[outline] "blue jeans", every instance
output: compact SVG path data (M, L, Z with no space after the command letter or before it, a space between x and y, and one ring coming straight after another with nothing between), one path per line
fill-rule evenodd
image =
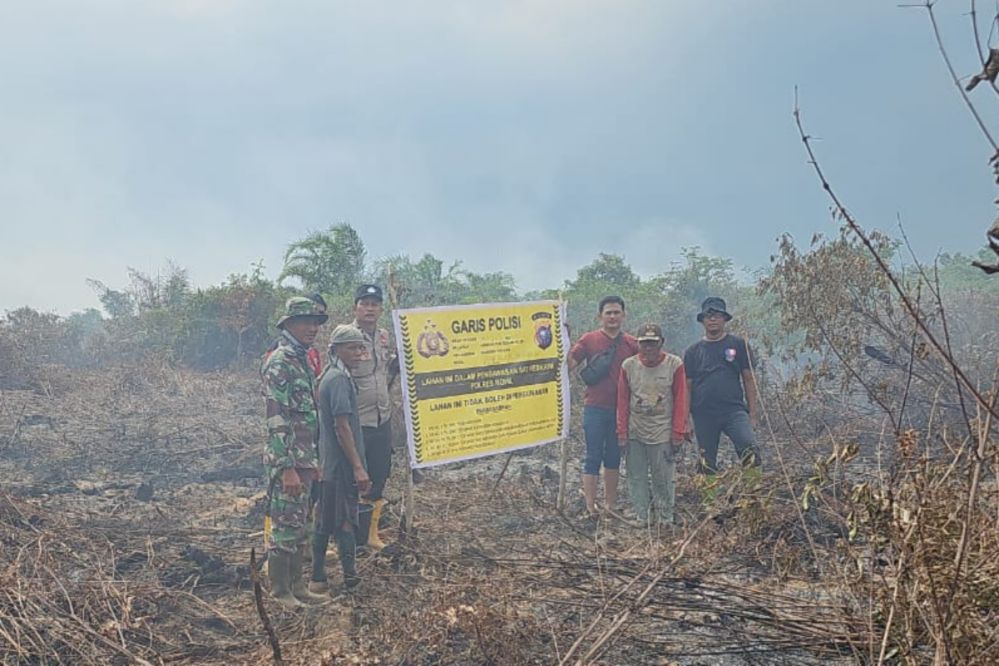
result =
M616 410L593 406L584 406L583 413L583 426L586 448L586 454L584 460L584 474L591 475L599 475L601 464L607 469L619 470L621 456L616 431Z
M702 473L714 474L717 469L717 454L721 435L723 431L731 440L738 456L744 465L760 465L760 457L751 423L747 412L743 410L735 410L728 413L719 414L709 413L693 414L695 432L701 455L699 470Z

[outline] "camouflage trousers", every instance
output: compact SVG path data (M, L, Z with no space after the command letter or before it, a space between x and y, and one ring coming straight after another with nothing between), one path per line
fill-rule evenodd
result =
M317 476L316 471L309 469L298 469L299 475L302 481L303 492L296 496L287 495L283 490L280 477L281 471L269 470L271 481L269 510L271 523L271 530L268 551L294 552L300 546L306 544L311 534L310 507L310 489Z

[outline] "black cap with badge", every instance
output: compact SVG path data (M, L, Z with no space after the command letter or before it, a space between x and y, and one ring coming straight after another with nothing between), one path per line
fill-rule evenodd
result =
M383 295L382 290L378 285L370 284L362 284L356 289L354 301L355 305L360 301L367 298L374 299L380 302L383 302Z

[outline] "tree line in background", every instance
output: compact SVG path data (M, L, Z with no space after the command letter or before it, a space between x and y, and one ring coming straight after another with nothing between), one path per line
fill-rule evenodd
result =
M723 516L740 516L725 528L744 543L755 543L752 571L772 571L775 581L814 579L840 607L858 660L867 648L870 663L927 662L933 649L938 663L979 663L994 650L997 588L995 483L990 471L997 469L993 438L999 337L995 325L999 296L996 286L963 255L944 255L922 266L899 241L881 233L841 231L800 247L788 236L781 238L768 268L752 276L740 277L730 261L689 249L657 275L642 279L620 255L600 254L557 289L522 294L506 272L478 274L428 254L416 260L401 255L369 262L362 242L351 226L340 225L290 244L279 278L270 281L259 264L212 287L194 288L184 270L172 265L156 277L130 270L130 285L117 289L92 281L103 307L62 317L25 308L7 312L0 322L0 386L59 394L65 367L121 366L110 373L126 392L139 383L154 383L156 373L143 374L137 364L167 364L199 370L252 369L275 332L273 326L287 295L322 291L334 322L350 320L354 285L369 280L385 285L395 308L560 297L568 302L568 320L575 337L593 326L598 299L613 292L626 298L630 331L648 319L663 324L671 350L681 351L701 334L693 316L705 295L724 296L737 318L731 323L755 345L761 390L767 482L742 495L738 465L713 481L723 492L712 510L719 525Z
M696 248L683 248L681 258L647 279L637 275L622 256L602 253L557 288L533 292L518 292L513 276L505 272L477 273L428 253L415 260L405 254L370 260L363 240L349 223L310 233L289 245L277 280L268 279L259 263L215 286L195 287L183 268L169 263L163 273L155 276L130 269L128 286L115 288L90 279L104 310L90 309L63 317L28 307L6 312L0 328L0 378L5 384L30 381L32 367L49 362L80 368L152 358L204 371L253 366L275 334L273 327L285 300L293 294L320 292L328 302L332 321L350 320L354 286L367 280L391 287L389 308L559 298L568 301L568 320L574 336L594 326L597 303L604 295L619 294L627 300L628 329L648 320L662 324L671 349L681 351L701 334L693 315L707 295L723 296L737 315L736 326L778 363L805 356L820 375L831 367L833 348L864 357L863 347L874 347L893 358L904 356L907 337L891 295L866 253L843 233L828 239L816 235L807 249L799 249L789 237L783 238L768 270L741 278L730 259L706 256ZM941 290L956 308L960 334L967 338L990 330L997 302L983 274L970 266L972 257L941 255L933 268ZM884 235L878 238L885 252L894 257L899 245Z

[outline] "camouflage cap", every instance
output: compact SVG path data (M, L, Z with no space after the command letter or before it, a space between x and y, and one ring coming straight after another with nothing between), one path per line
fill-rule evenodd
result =
M285 312L276 324L278 328L282 328L287 321L293 318L300 317L306 317L318 319L318 323L323 324L329 319L324 306L307 297L298 296L290 298L286 301Z
M358 342L362 343L366 341L362 331L356 326L348 324L342 324L337 326L331 334L330 343L331 347L342 344Z

